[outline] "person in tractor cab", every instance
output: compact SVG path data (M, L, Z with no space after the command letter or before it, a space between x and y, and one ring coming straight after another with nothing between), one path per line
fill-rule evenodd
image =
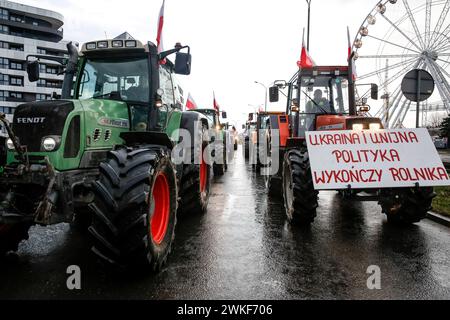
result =
M323 96L323 92L321 89L317 89L314 93L314 98L309 101L306 106L306 113L320 114L323 113L332 113L330 102L325 98Z
M127 84L132 86L126 90L125 94L130 101L144 101L148 100L149 90L149 86L148 81L146 78L142 77L132 77L127 79ZM138 79L139 79L138 83L136 83L137 78Z

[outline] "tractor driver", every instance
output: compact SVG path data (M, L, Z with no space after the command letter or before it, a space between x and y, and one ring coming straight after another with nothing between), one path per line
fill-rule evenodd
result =
M322 90L318 89L314 91L314 98L307 103L306 108L306 113L318 114L323 113L331 113L330 103L327 99L323 97L323 93Z
M134 77L127 79L127 82L132 85L127 91L126 89L126 94L127 100L131 101L144 102L148 102L149 98L149 85L147 77L143 76L139 76L141 77ZM139 79L139 82L137 86L136 84L136 80Z

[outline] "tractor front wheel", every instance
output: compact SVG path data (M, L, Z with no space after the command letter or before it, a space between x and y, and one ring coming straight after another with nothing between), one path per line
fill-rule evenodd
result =
M397 225L409 225L417 223L424 219L432 208L432 202L436 195L433 188L412 188L410 189L402 189L382 194L380 202L383 212L387 217L389 223Z
M170 253L175 234L177 203L177 181L175 169L171 161L170 152L163 148L148 147L128 148L123 147L115 151L110 152L106 161L100 165L100 179L94 183L95 201L89 206L93 213L93 222L89 230L94 240L93 252L102 258L110 262L125 266L142 267L157 272L164 266Z
M318 207L318 192L314 189L308 152L305 150L290 150L285 156L283 166L283 193L286 213L289 221L294 224L303 225L310 225L314 220L316 216L316 211Z

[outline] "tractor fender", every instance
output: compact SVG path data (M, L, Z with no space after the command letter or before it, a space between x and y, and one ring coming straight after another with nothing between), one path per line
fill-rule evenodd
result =
M175 147L167 134L163 132L123 132L119 135L124 141L126 146L141 145L157 145L167 147L170 151Z

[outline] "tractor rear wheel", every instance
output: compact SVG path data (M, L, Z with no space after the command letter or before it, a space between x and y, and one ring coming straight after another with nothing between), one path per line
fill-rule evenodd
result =
M382 195L380 202L383 212L386 216L387 214L388 222L397 225L409 225L417 223L424 219L432 208L432 202L436 195L433 188L412 188L410 189L402 189L388 194Z
M183 176L181 181L180 198L180 214L202 214L206 213L209 201L211 186L211 167L206 158L205 151L209 145L205 140L207 129L204 125L199 131L202 136L203 143L200 149L198 146L197 148L193 147L191 155L192 155L192 164L184 165ZM195 164L195 154L199 155L200 164Z
M20 224L9 225L7 224L0 224L0 259L5 256L9 252L16 252L18 249L18 245L24 240L28 240L28 233L30 226L29 224L20 223Z
M286 213L289 221L294 224L303 225L308 225L312 223L316 216L316 211L318 207L318 192L314 189L308 152L305 150L292 150L286 153L283 165L283 193Z
M93 213L93 222L89 230L94 240L94 245L92 249L98 256L110 262L125 266L149 268L155 272L160 271L167 261L175 235L177 204L177 183L176 172L171 160L170 152L164 148L152 147L127 148L123 147L115 151L110 152L107 159L100 167L100 177L94 184L95 201L89 206Z

